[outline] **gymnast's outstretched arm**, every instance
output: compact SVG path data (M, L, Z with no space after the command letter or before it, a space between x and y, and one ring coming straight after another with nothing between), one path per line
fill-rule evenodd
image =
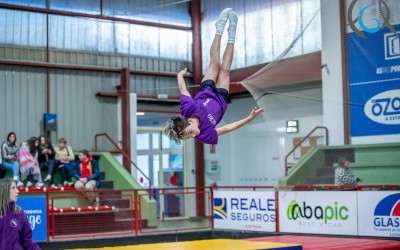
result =
M178 86L179 90L182 95L191 96L186 87L186 84L184 78L184 74L186 74L187 70L187 68L185 68L177 74Z
M258 108L254 107L249 116L245 118L240 120L226 125L216 129L217 131L218 136L220 136L227 133L235 130L238 129L246 124L250 122L256 117L264 111L264 108Z

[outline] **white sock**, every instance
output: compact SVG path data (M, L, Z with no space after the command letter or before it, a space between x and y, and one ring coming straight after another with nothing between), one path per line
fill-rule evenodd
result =
M238 17L236 13L237 12L231 11L229 14L229 20L228 37L228 43L234 43L235 41L236 32Z
M222 10L220 14L218 19L215 24L216 28L216 34L221 35L222 35L229 17L229 13L233 10L231 8L227 8L223 10Z

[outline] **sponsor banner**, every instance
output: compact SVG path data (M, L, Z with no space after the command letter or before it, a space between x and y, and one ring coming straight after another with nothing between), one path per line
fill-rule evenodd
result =
M349 87L350 129L352 137L391 135L400 134L400 41L400 37L396 32L400 31L400 25L393 25L387 20L390 20L390 15L395 15L387 7L385 1L374 2L369 3L359 0L348 0L347 20L349 27L347 37ZM373 15L374 11L382 13L386 16L379 20Z
M214 194L213 206L214 220L214 228L223 229L274 232L276 231L275 198L275 191L215 191Z
M309 192L305 191L301 192L279 192L279 223L281 232L304 233L326 234L349 235L357 235L357 195L356 191L319 191Z
M400 134L400 91L400 82L386 82L385 84L377 85L363 85L351 86L351 89L349 97L352 102L358 105L351 105L350 108L351 136L363 136Z
M358 193L358 213L359 219L358 221L359 235L362 236L396 237L400 238L400 192L380 191L363 191Z
M30 197L20 196L18 199L17 204L23 209L27 216L28 221L33 232L32 239L36 242L40 242L47 241L47 230L46 201L46 197L42 196Z

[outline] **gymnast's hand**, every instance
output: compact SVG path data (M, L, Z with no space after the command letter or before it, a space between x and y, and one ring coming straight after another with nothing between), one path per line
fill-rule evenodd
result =
M183 77L187 72L187 68L185 68L179 72L178 75L178 76L182 76Z
M249 116L252 120L253 119L263 112L264 112L265 109L264 108L260 108L254 107L251 112Z

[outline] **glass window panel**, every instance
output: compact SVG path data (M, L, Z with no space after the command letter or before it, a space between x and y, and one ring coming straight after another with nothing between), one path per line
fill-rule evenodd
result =
M21 31L20 44L24 46L26 46L30 45L29 40L29 24L28 26L29 20L29 12L22 12L21 19L21 23L22 23L21 27Z
M7 17L7 10L3 9L0 9L0 43L6 43L6 34L7 20L6 15Z
M129 39L130 41L130 49L129 53L134 55L138 55L149 56L159 57L160 38L159 37L159 28L153 27L148 27L140 25L130 25Z
M303 37L302 36L303 42L303 53L308 53L317 51L321 49L321 21L320 4L320 0L302 0L302 25L303 29L306 28ZM306 27L309 24L307 28Z
M162 156L163 161L162 164L163 169L167 169L171 167L169 165L170 163L169 159L169 155L168 153L164 153Z
M159 184L159 168L160 164L159 159L159 155L157 154L158 155L153 155L153 179L152 181L154 186L158 186Z
M160 28L160 57L187 60L188 56L188 50L189 46L188 41L189 41L188 36L190 33L186 31L168 29Z
M125 23L116 22L115 25L115 33L116 31L115 37L119 39L116 39L116 52L119 53L125 53L125 54L129 53L130 42L129 38L130 36L129 31L130 33L130 29L129 24Z
M300 2L297 0L283 0L281 1L273 1L272 12L272 21L273 43L273 58L275 59L279 56L291 45L301 28L301 23ZM302 47L300 43L296 43L295 47L294 47L289 51L288 55L292 56L301 54L301 47Z
M12 34L13 32L13 44L23 45L25 45L21 43L21 34L22 22L21 17L22 19L22 14L20 11L16 11L15 13L14 11L14 16L13 29Z
M114 53L115 52L114 33L114 24L113 22L103 21L99 21L98 26L99 24L99 33L98 37L99 41L98 42L98 50L104 52L110 52Z
M159 134L157 133L152 133L152 147L153 149L157 149L158 151L159 147Z
M49 1L50 9L52 9L66 11L85 13L94 14L100 14L100 1L86 0L51 0Z
M146 175L148 178L149 174L149 156L147 155L138 155L137 160L137 164L139 168L144 174L145 175L144 177L143 174L142 175L140 171L137 171L137 179L141 186L146 187L144 186L148 186L149 183L146 177L145 177Z
M45 47L45 14L39 14L22 11L0 9L0 43L5 44L9 44L25 46L36 46Z
M182 169L183 167L183 154L181 153L177 153L179 154L171 154L171 168L176 169Z
M137 136L137 148L138 150L142 150L149 149L150 145L149 144L149 133L138 133Z
M31 39L31 37L29 42L31 46L35 46L44 47L46 46L46 17L44 14L36 13L30 13L29 30L29 34L33 33L35 39Z
M6 13L6 17L5 15L7 25L6 26L5 39L5 43L12 44L14 44L14 19L15 11L9 11L9 9Z
M0 3L3 3L16 5L27 6L32 7L45 8L46 4L46 0L1 0Z
M250 39L245 39L246 45L246 66L264 63L272 60L272 34L271 5L271 1L259 0L255 1L245 1L246 8L245 23L246 23L245 30L245 37Z
M191 25L191 19L188 11L189 7L189 1L163 0L164 1L154 0L121 0L117 1L113 0L104 0L103 3L104 8L103 13L107 15L130 19L164 23L190 27Z

